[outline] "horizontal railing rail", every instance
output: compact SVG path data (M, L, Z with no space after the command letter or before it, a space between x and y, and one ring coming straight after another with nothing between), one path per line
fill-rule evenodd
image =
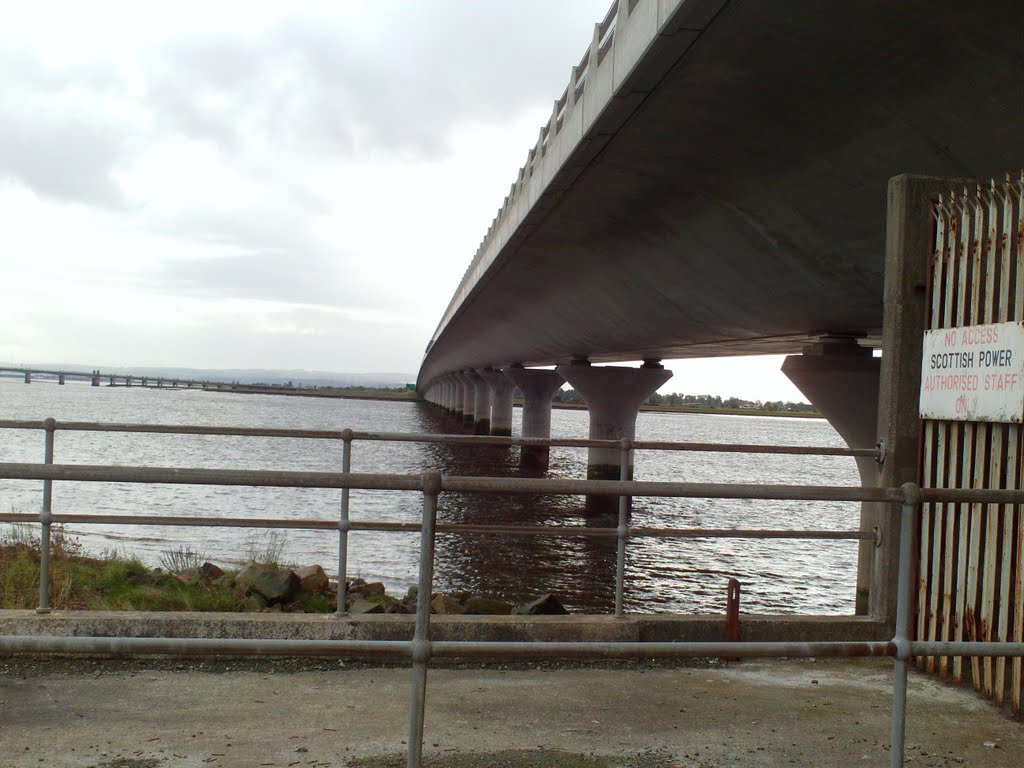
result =
M622 440L599 440L568 438L531 438L525 437L360 431L351 429L331 430L193 425L68 421L47 420L0 420L0 429L45 430L196 435L262 437L306 439L426 443L462 445L525 446L588 448L620 448ZM809 446L658 441L634 441L629 445L636 450L838 456L878 458L880 449L873 447L851 449L831 446Z

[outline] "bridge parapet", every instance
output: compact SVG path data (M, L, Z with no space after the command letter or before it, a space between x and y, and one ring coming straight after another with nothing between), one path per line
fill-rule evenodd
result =
M505 246L525 236L530 213L544 214L640 104L667 65L684 52L724 5L726 0L614 0L603 20L595 24L592 42L577 66L572 67L569 84L554 104L550 120L540 128L538 139L479 246L433 336L431 343L438 338Z

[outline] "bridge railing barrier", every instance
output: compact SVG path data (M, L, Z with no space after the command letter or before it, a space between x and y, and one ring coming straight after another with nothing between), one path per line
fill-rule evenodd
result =
M407 766L421 767L428 663L434 657L486 658L789 657L890 657L894 659L890 766L903 766L908 662L916 655L1024 657L1024 642L922 642L909 639L913 567L913 534L924 502L1023 503L1024 491L924 489L910 483L898 488L876 488L464 477L428 472L420 475L266 471L114 466L0 463L1 479L41 480L50 490L54 481L197 484L413 491L422 494L422 520L418 523L352 522L342 509L338 522L291 520L193 519L150 516L56 515L48 508L49 495L44 495L44 509L38 516L12 513L0 515L0 522L39 522L45 531L54 522L94 523L118 521L154 525L235 525L292 528L336 528L343 540L350 530L419 531L420 537L418 592L413 640L409 641L225 639L205 638L139 638L0 636L0 653L188 654L193 655L366 655L410 659L412 668ZM489 532L494 526L442 526L437 524L438 497L443 492L531 493L552 495L598 493L626 496L664 496L693 498L873 501L900 506L901 534L895 635L892 639L872 641L794 642L528 642L430 641L430 600L433 589L435 536L444 529ZM531 535L569 535L566 530L535 526L521 532ZM52 462L52 435L56 424L47 420L48 458ZM607 535L605 531L572 529L574 535ZM674 535L666 531L650 535Z
M878 448L851 449L828 446L809 446L557 438L536 438L364 431L191 425L46 420L0 420L0 429L41 430L45 431L44 464L54 464L55 437L58 430L74 432L147 433L182 435L231 436L330 440L342 441L341 472L350 474L355 441L369 441L455 445L532 446L583 448L596 447L617 448L620 452L621 481L625 481L635 450L693 452L869 457L878 459ZM628 495L620 495L617 527L557 527L510 525L441 525L439 531L446 533L567 536L617 539L614 615L623 617L626 550L629 538L728 538L769 539L876 540L878 531L711 528L676 528L629 526ZM54 515L52 508L52 479L43 479L43 498L39 520L43 525L41 540L43 562L39 611L48 610L50 530L52 523L141 525L145 524L274 528L301 527L306 530L339 529L338 614L345 614L345 579L348 568L349 531L414 530L407 523L350 521L350 488L342 485L339 524L322 520L305 520L299 527L274 519L186 517L159 517L132 515ZM501 487L501 479L487 478L493 488L474 490L507 493L532 492ZM36 520L35 515L0 514L0 522ZM579 494L594 493L580 489Z

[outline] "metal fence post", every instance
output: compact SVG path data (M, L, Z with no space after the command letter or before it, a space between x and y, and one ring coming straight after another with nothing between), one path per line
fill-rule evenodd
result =
M350 491L349 487L343 487L341 493L341 503L339 523L338 527L339 533L338 579L336 616L343 616L347 614L347 583L348 537L351 526L349 515ZM351 473L351 460L353 432L349 427L341 431L343 443L342 464L342 472L346 474Z
M617 549L615 595L615 617L624 617L624 585L625 551L628 528L628 496L622 494L619 498L617 535ZM632 442L625 438L620 441L621 450L620 455L620 481L629 481L629 461L632 451Z
M435 470L423 474L423 504L420 547L419 574L415 628L412 646L412 686L410 710L410 729L408 743L408 768L420 768L422 756L427 668L431 654L430 631L430 617L434 562L435 530L438 496L441 489L441 474Z
M38 614L50 614L49 600L50 584L50 557L52 514L52 480L43 480L43 490L42 505L40 515L41 530L40 545L40 577ZM52 416L44 420L45 438L44 463L52 465L54 460L54 450L56 422Z
M913 483L906 483L901 488L903 499L901 510L901 531L897 594L895 635L893 642L896 648L893 682L893 706L891 730L890 763L891 768L901 768L904 763L905 725L908 667L910 658L909 645L909 619L912 594L911 574L913 566L912 562L913 532L916 516L922 501L921 488Z

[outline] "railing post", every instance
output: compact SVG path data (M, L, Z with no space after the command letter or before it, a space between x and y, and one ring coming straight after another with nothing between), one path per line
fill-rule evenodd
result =
M347 615L347 584L348 537L350 529L349 507L350 501L350 491L349 487L343 487L341 494L341 503L339 523L338 527L339 532L338 579L336 616L342 616ZM346 474L351 473L351 460L353 432L349 427L341 432L343 443L342 472Z
M629 501L627 495L620 495L618 509L617 546L617 551L615 593L615 617L624 617L624 586L625 550L628 531L628 517ZM620 481L628 481L630 460L632 451L632 441L624 437L620 442L621 449L620 456Z
M905 723L909 654L909 621L912 586L912 560L913 530L922 499L921 488L913 483L905 483L901 488L903 499L901 510L901 533L898 569L895 634L893 642L896 648L893 685L893 707L891 729L890 768L901 768L904 763Z
M35 611L39 614L50 614L49 600L50 584L50 557L52 514L52 480L43 480L43 490L42 505L40 515L41 530L40 545L40 572L39 605ZM45 438L44 463L52 466L54 459L54 450L56 422L52 416L44 420Z
M433 471L423 474L423 510L422 514L417 608L412 646L412 690L410 712L410 729L408 743L408 768L420 768L422 756L427 668L431 654L430 631L430 617L434 562L435 530L438 496L441 489L441 472Z

